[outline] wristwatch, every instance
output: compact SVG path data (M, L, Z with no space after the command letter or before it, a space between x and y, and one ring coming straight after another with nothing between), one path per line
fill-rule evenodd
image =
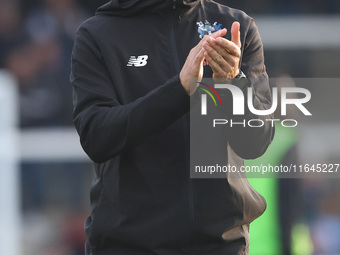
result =
M248 80L245 74L240 70L238 75L232 80L232 84L237 86L242 90L244 90L247 86L248 88Z

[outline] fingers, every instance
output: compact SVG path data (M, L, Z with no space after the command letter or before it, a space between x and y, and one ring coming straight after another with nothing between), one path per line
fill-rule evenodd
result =
M219 37L222 37L226 35L227 33L227 29L224 28L224 29L219 30L211 34L210 36L215 39Z
M206 52L205 51L204 56L208 62L214 74L214 77L218 78L227 77L228 77L228 73L216 62L214 60L209 54L210 53Z
M240 30L240 22L233 22L231 30L231 40L228 40L222 37L218 36L214 38L213 36L208 36L205 40L203 44L203 48L205 51L204 56L208 62L210 67L213 71L214 78L233 78L237 75L239 68L239 63L241 55L241 51ZM226 30L222 33L225 35Z
M205 43L204 46L203 46L207 53L209 53L205 55L208 55L210 59L214 61L221 69L227 71L225 72L229 72L232 69L234 65L229 63L228 63L227 59L229 58L229 53L222 49L222 53L218 52L211 44ZM220 73L220 72L216 67L212 66L208 58L207 60L209 64L215 73L215 70Z
M226 35L227 31L226 29L222 29L213 33L209 36L205 36L194 48L192 48L183 66L179 75L180 80L182 85L186 91L188 95L192 95L195 91L196 84L198 83L194 83L194 88L192 85L192 79L196 79L198 81L202 80L203 74L203 59L204 61L206 51L203 46L206 42L208 38L216 39L222 37ZM214 69L217 72L223 72L223 71L213 60ZM225 66L228 65L224 59L223 62L220 63Z
M241 47L240 32L240 23L238 22L233 22L231 29L231 40L236 46L240 48Z
M215 32L210 35L205 35L198 45L196 46L202 46L208 39L209 38L214 38L214 39L225 36L227 33L227 29L221 29L223 30L219 30Z
M230 63L231 66L235 66L237 60L235 59L239 56L234 56L233 54L229 54L231 53L223 47L221 45L217 44L216 40L212 39L213 38L208 38L207 43L209 43L209 47L210 46L220 55L229 63ZM235 55L238 55L239 52L237 51L236 50Z
M233 42L228 40L224 38L217 38L215 41L217 45L218 45L226 50L232 55L239 58L241 56L241 52L240 47L239 47L234 43Z
M223 48L224 48L234 56L239 57L240 57L241 53L240 49L241 45L240 34L240 23L235 21L232 25L231 30L231 41L228 40L222 37L226 35L227 33L227 29L225 29L219 30L215 32L208 36L204 36L199 45L203 45L205 42L209 40L209 38L215 39L214 41Z
M211 38L208 38L207 41L208 46L210 46L218 52L216 53L218 53L223 56L223 57L227 55L229 53L225 50L226 49L222 47L215 42L217 41Z
M240 24L239 22L235 22L232 24L231 31L231 41L228 40L224 38L220 37L212 38L216 40L212 40L217 43L216 44L225 49L232 55L239 58L241 56L241 52L240 47L241 47L240 30ZM211 35L210 38L212 37Z
M193 94L195 92L196 88L196 82L193 82L193 80L199 81L202 79L203 75L203 70L204 50L201 46L200 48L196 46L190 52L180 72L179 77L181 83L185 90L189 96Z
M196 65L200 66L202 63L204 59L204 53L205 51L202 47L196 55L194 59L194 65Z

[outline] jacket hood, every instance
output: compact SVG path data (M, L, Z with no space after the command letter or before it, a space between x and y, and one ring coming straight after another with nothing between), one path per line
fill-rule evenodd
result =
M189 9L198 3L201 0L111 0L111 1L98 8L95 15L101 15L101 14L105 15L124 16L132 16L138 14L142 12L146 12L150 13L169 8L177 8L178 6L183 7Z

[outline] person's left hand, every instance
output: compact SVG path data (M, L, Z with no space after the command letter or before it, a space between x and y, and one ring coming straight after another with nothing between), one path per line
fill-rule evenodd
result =
M240 30L240 22L233 22L231 29L231 41L220 37L215 39L209 36L203 46L205 50L204 56L213 71L213 79L219 78L223 79L224 78L231 79L236 77L239 73L239 64L241 55L241 51Z

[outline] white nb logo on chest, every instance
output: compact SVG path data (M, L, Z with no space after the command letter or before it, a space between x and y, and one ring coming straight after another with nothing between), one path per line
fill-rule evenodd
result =
M137 57L135 56L131 56L127 64L127 66L143 67L144 66L147 64L148 56L149 55L142 55Z

